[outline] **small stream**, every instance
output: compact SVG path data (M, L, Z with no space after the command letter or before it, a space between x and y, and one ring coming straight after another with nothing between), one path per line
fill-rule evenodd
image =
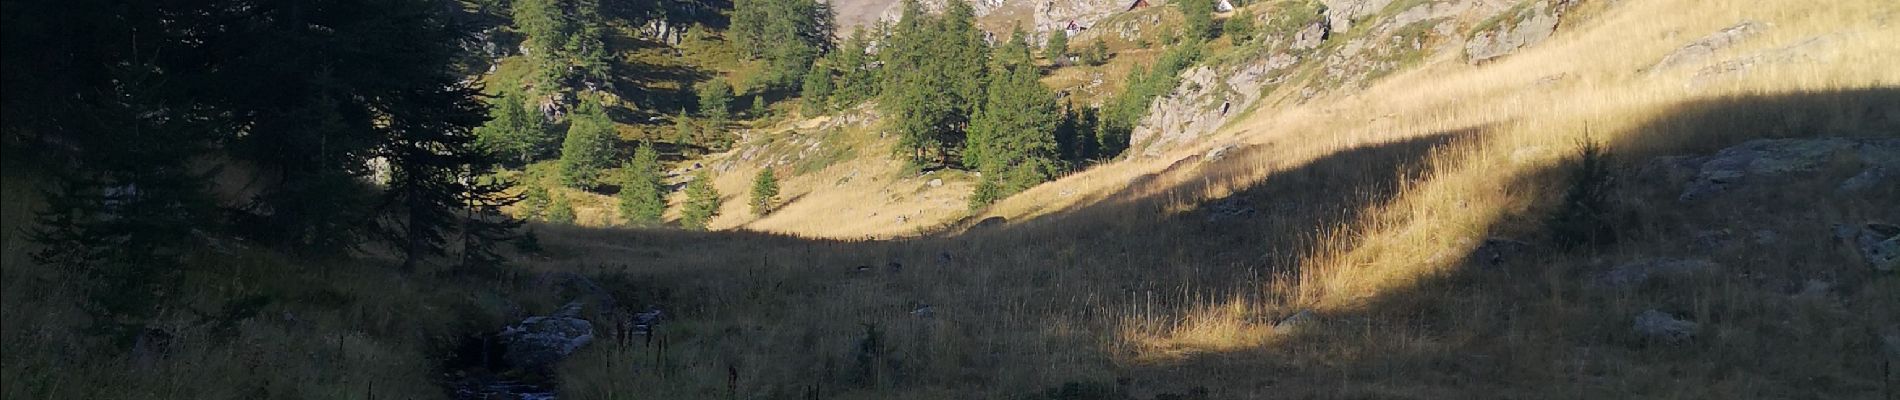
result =
M459 400L550 400L557 399L553 376L549 374L525 371L508 364L502 356L504 349L498 334L492 332L468 337L462 340L444 366L444 384L451 398Z
M443 364L443 384L453 398L468 400L556 400L558 381L553 372L560 361L594 342L597 332L594 323L583 317L583 302L571 302L549 315L527 317L496 332L488 332L463 338ZM611 314L594 316L619 323L610 323L612 337L623 337L629 334L648 334L664 315L656 307L633 315L630 320L618 319Z

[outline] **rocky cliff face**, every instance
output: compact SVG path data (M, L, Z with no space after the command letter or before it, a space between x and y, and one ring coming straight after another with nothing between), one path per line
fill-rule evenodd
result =
M1203 65L1185 71L1177 88L1156 100L1131 137L1140 154L1154 154L1215 131L1234 116L1242 113L1279 85L1295 89L1287 95L1296 102L1335 91L1357 89L1375 79L1439 52L1462 52L1472 64L1494 60L1538 43L1554 34L1560 19L1576 0L1544 0L1533 2L1494 0L1457 0L1424 2L1398 8L1392 0L1326 0L1324 8L1312 15L1286 15L1301 10L1271 9L1264 13L1260 43L1245 43L1261 48L1253 56L1221 65ZM1311 79L1287 82L1303 70L1312 70Z
M1002 27L1018 21L1029 23L1022 28L1028 30L1040 40L1049 33L1062 31L1072 22L1082 27L1091 27L1097 22L1115 14L1127 11L1135 0L965 0L970 2L979 18L999 20L991 27ZM880 21L895 21L901 13L901 0L835 0L830 3L836 13L837 23L841 32L848 32L855 27L869 27ZM932 10L942 10L945 0L921 0L925 7ZM1154 6L1165 4L1168 0L1148 0Z
M1241 66L1225 69L1219 67L1199 66L1184 72L1181 85L1171 94L1157 99L1150 107L1148 115L1134 131L1132 142L1143 146L1146 155L1212 132L1217 129L1233 116L1252 106L1261 96L1266 85L1278 83L1285 79L1283 71L1300 60L1299 56L1282 52L1263 58L1256 58Z
M1034 26L1030 28L1040 33L1064 30L1071 21L1083 28L1093 27L1099 21L1115 14L1128 11L1134 0L1036 0L1034 11ZM1158 6L1168 2L1164 0L1149 0L1150 6Z

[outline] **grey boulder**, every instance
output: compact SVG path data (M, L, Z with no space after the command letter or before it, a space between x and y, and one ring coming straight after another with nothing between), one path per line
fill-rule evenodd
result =
M1633 325L1634 331L1646 339L1669 343L1674 343L1686 341L1694 337L1699 327L1697 323L1680 319L1665 312L1652 309L1643 312L1636 316Z
M511 366L523 369L546 369L594 340L592 323L579 317L582 303L575 302L566 305L552 315L528 317L519 323L507 327L498 335L505 349L503 357Z
M1687 275L1715 269L1719 266L1711 261L1700 259L1651 259L1622 264L1613 268L1603 276L1602 281L1605 285L1616 287L1627 287L1640 285L1655 277L1662 276L1676 276Z
M1819 138L1815 139L1764 139L1752 140L1720 151L1699 164L1696 174L1685 187L1678 199L1686 202L1706 199L1753 181L1781 178L1799 174L1817 172L1830 163L1852 160L1864 165L1868 170L1877 171L1900 167L1900 139L1872 139ZM1869 178L1850 178L1850 182L1858 180L1878 181L1883 172L1862 173Z

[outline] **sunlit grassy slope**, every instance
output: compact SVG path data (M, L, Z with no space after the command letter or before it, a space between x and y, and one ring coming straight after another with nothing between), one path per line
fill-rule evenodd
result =
M561 230L548 235L567 251L547 267L608 265L604 273L668 290L651 302L680 310L664 348L637 346L591 351L565 369L567 390L586 397L628 395L858 398L1004 398L1039 395L1070 382L1075 392L1144 398L1205 388L1212 398L1625 398L1629 397L1876 398L1893 385L1878 336L1900 325L1900 281L1871 272L1828 234L1831 224L1900 219L1900 188L1840 196L1819 180L1692 206L1676 202L1674 188L1634 178L1635 168L1656 155L1707 153L1754 137L1900 137L1900 31L1900 4L1867 0L1817 4L1796 1L1585 1L1546 42L1484 66L1467 65L1454 47L1358 90L1336 90L1302 102L1294 93L1274 93L1245 119L1180 150L1112 162L1032 189L963 220L1003 215L1009 224L893 241L835 241L723 233L689 236L650 231ZM1544 230L1580 144L1585 140L1604 144L1616 163L1617 243L1598 248L1560 251ZM881 193L846 193L811 208L793 205L753 226L727 218L723 224L810 237L859 238L887 231L865 209L906 210L915 204L877 202ZM1658 258L1708 258L1722 269L1631 289L1592 283L1614 264ZM1648 72L1666 53L1743 20L1764 22L1770 29L1699 64ZM1630 332L1631 318L1651 308L1701 322L1698 338L1683 344L1653 343ZM1811 42L1800 57L1698 81L1692 76L1707 65ZM1696 231L1775 232L1785 240L1710 250L1696 248ZM1487 237L1525 241L1529 249L1486 269L1470 260ZM1211 219L1211 203L1240 200L1257 212L1240 219ZM1301 329L1275 331L1274 323L1305 309L1319 317ZM1789 295L1809 278L1835 285L1820 298ZM721 178L723 191L739 194L741 179ZM1235 146L1215 161L1208 149Z

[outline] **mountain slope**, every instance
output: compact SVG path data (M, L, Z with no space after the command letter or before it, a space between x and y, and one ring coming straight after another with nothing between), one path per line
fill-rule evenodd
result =
M1077 173L1002 201L964 221L1002 215L1009 223L896 241L848 242L718 233L682 242L655 231L562 231L549 239L579 249L549 264L557 268L631 259L610 274L669 288L679 294L654 303L682 309L666 357L700 362L663 366L679 378L639 375L646 367L606 362L653 356L640 347L592 353L568 368L567 388L579 393L724 394L728 367L736 369L738 392L756 396L893 397L1159 398L1162 394L1216 398L1337 397L1423 398L1624 397L1875 398L1895 379L1879 368L1900 331L1900 280L1870 268L1851 244L1833 240L1835 228L1898 219L1894 184L1852 193L1834 188L1880 158L1844 156L1793 180L1766 179L1707 203L1682 201L1683 183L1654 173L1666 155L1709 156L1752 139L1842 137L1874 147L1900 133L1900 75L1893 71L1896 7L1880 1L1841 2L1822 9L1798 2L1709 1L1588 2L1573 6L1549 39L1473 66L1462 31L1397 69L1349 85L1329 86L1324 63L1212 133ZM1654 67L1705 38L1751 21L1770 27L1680 66ZM1601 144L1612 167L1581 173L1583 142ZM826 207L770 217L822 221ZM1463 20L1470 32L1511 25L1508 21ZM1578 229L1614 237L1614 241L1576 239ZM1381 25L1374 19L1352 22L1353 29Z

